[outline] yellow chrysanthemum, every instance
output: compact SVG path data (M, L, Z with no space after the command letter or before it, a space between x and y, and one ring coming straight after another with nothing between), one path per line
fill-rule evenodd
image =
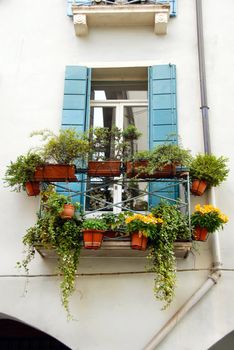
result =
M125 223L128 224L133 221L139 220L140 221L146 224L155 224L162 223L163 221L163 220L159 218L155 218L152 214L147 215L139 214L135 214L131 216L130 216L125 219Z

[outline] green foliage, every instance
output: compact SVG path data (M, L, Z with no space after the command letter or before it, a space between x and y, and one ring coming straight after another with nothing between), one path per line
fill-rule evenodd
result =
M91 149L91 158L96 161L101 160L119 160L123 161L127 158L132 156L134 152L134 143L141 135L141 134L134 125L130 125L122 131L118 127L114 127L111 129L105 127L103 128L101 127L91 128L88 133L89 133Z
M72 128L68 129L61 129L58 135L48 130L39 131L32 133L32 136L37 135L42 135L43 140L47 141L42 147L43 155L46 161L50 163L67 164L73 164L77 160L87 157L90 147L88 140L84 134L79 134L76 130Z
M124 139L125 140L129 141L138 140L141 135L142 135L142 133L138 131L139 130L135 127L136 126L131 124L123 130L122 135Z
M88 132L90 140L90 155L91 159L97 161L110 159L110 144L112 141L113 144L113 140L111 141L112 138L111 131L109 128L104 127L94 127L96 128L91 128Z
M121 212L117 214L110 213L102 214L101 217L105 222L107 226L107 230L112 231L117 231L120 233L125 233L126 229L125 218L130 214L127 212Z
M192 158L192 157L189 150L185 149L180 146L176 144L164 143L166 144L159 145L154 149L150 152L150 155L148 169L149 172L152 173L156 170L161 170L164 166L173 164L183 166L189 166L191 162Z
M161 201L161 202L158 206L154 207L151 211L154 216L157 217L161 218L163 221L163 226L165 226L167 230L169 236L172 237L173 241L176 240L187 240L191 239L191 231L189 225L189 220L187 215L186 215L180 210L178 205L172 205L170 204L166 201Z
M151 238L151 249L148 257L152 267L152 271L155 271L154 289L155 297L165 303L163 309L166 309L171 303L174 297L176 281L176 269L173 242L177 239L191 239L191 233L189 227L188 217L182 213L177 206L173 206L164 201L160 205L152 209L152 213L154 216L163 220L160 231L156 232L155 236Z
M96 218L85 219L83 222L82 227L84 229L102 230L104 231L108 230L108 227L105 221L105 220L100 217L96 217Z
M150 150L146 150L144 151L140 151L135 153L133 159L134 161L149 160L150 160L151 156L151 152Z
M204 180L207 181L208 185L216 187L220 185L228 176L229 170L227 166L228 158L222 157L216 157L215 155L207 154L198 154L193 160L190 166L190 175L192 179Z
M156 171L161 170L168 165L177 165L184 166L188 167L191 163L192 157L189 150L185 149L179 145L168 143L164 143L166 144L159 145L155 148L151 150L145 151L136 152L133 157L133 161L146 160L148 161L148 165L146 167L142 168L142 172L152 174Z
M205 228L209 231L208 232L212 233L221 228L223 229L223 224L227 223L228 221L228 217L222 213L219 209L214 207L211 205L206 205L200 206L200 204L197 204L194 212L191 216L191 223L193 227L198 227Z
M65 204L72 204L75 208L75 210L78 210L80 208L80 204L78 202L74 203L72 203L72 199L67 196L59 194L53 190L48 197L43 206L53 214L55 215L59 215L63 210ZM42 196L44 196L43 193Z
M22 262L17 264L19 267L23 267L27 273L29 272L28 265L35 255L35 246L41 246L47 249L54 248L58 256L58 275L63 277L60 285L61 289L61 293L62 303L67 312L69 318L70 317L69 304L69 298L75 287L75 277L79 260L80 253L82 245L81 219L75 217L69 220L62 220L58 214L57 207L52 210L48 210L48 208L44 208L38 215L38 219L34 226L30 227L23 238L23 242L26 247L26 255ZM47 202L48 204L49 199L48 197Z
M17 158L15 162L11 162L7 167L4 180L5 182L8 186L13 188L13 191L17 191L18 192L22 190L22 189L25 190L25 186L26 182L31 181L33 181L33 176L37 166L43 165L43 160L40 154L36 152L29 151L26 155L22 155Z

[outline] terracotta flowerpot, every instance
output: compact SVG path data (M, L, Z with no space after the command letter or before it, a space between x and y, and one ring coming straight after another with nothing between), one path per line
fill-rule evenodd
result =
M35 181L28 181L27 183L26 181L25 187L26 193L27 191L28 196L37 196L40 192L40 183Z
M206 241L208 236L208 230L206 228L202 228L199 226L195 228L194 233L194 240L199 241Z
M144 172L144 167L145 169L148 165L148 161L144 160L140 161L132 162L127 162L126 165L126 169L127 177L130 178L136 177L139 178L166 178L175 176L176 172L176 165L172 164L170 165L166 165L162 170L158 170L151 174Z
M101 247L101 244L103 239L103 235L105 231L99 230L88 230L88 229L83 231L83 235L84 247L87 249L97 249Z
M121 162L119 161L89 161L88 164L88 175L91 176L99 177L103 176L105 177L110 176L108 177L120 176L121 172Z
M192 182L191 191L191 193L197 196L202 196L205 191L207 186L207 182L203 180L194 179Z
M60 214L61 218L64 219L70 219L74 216L75 212L75 210L74 205L70 204L64 204L64 206L63 210Z
M47 181L66 182L64 181L73 182L77 182L77 179L75 175L75 165L57 164L50 164L42 166L36 168L36 170L34 174L34 179L37 181Z
M138 232L135 232L131 234L131 247L132 249L141 250L146 250L148 238L146 237L142 234Z

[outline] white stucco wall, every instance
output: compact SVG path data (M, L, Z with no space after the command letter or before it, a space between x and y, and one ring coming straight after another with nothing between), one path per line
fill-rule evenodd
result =
M4 176L7 164L36 144L34 140L28 137L31 131L46 128L57 131L60 127L63 98L63 83L65 66L83 64L90 66L109 66L172 63L177 65L177 76L179 133L185 146L194 152L203 151L196 35L195 0L178 0L178 16L170 20L167 36L155 36L151 27L127 28L91 28L88 37L80 38L75 37L72 20L66 16L66 0L28 1L9 0L0 2L0 41L1 45L0 64L1 161L0 178ZM0 312L17 318L52 335L75 350L140 350L150 339L206 279L211 263L209 243L198 244L199 252L195 251L184 261L178 262L178 268L190 270L186 272L178 272L178 286L175 300L168 311L160 311L161 305L153 299L153 274L90 276L78 277L77 289L71 301L72 311L77 320L67 322L65 313L60 303L58 278L42 276L55 273L55 263L37 256L31 266L30 273L34 275L29 281L28 292L24 297L25 279L15 267L16 261L22 259L22 248L21 239L26 229L35 222L39 200L28 197L23 193L14 193L5 188L1 179L0 282ZM218 155L224 155L230 157L230 166L233 170L233 128L234 120L233 91L234 39L232 33L234 4L232 0L226 0L220 17L220 1L204 0L204 11L205 48L207 60L207 77L212 151ZM234 275L232 271L226 271L220 281L198 305L191 311L158 348L163 349L205 350L228 332L234 329L232 288L234 284ZM233 225L233 185L234 175L232 170L228 179L216 192L217 205L230 217L230 222L220 234L223 263L225 269L234 269L232 249L234 239L232 235ZM86 259L81 261L79 271L86 274L97 272L143 271L145 262L137 259ZM193 205L200 200L192 198Z

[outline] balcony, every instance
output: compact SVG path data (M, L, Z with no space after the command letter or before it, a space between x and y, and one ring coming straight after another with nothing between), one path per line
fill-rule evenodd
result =
M170 3L163 1L159 2L156 0L151 1L149 0L145 1L133 0L128 1L124 0L111 1L107 0L96 0L92 1L83 0L72 4L71 10L72 9L73 20L76 36L84 36L88 34L88 27L120 27L143 26L150 26L154 27L154 33L158 35L166 34L168 22L170 15Z

